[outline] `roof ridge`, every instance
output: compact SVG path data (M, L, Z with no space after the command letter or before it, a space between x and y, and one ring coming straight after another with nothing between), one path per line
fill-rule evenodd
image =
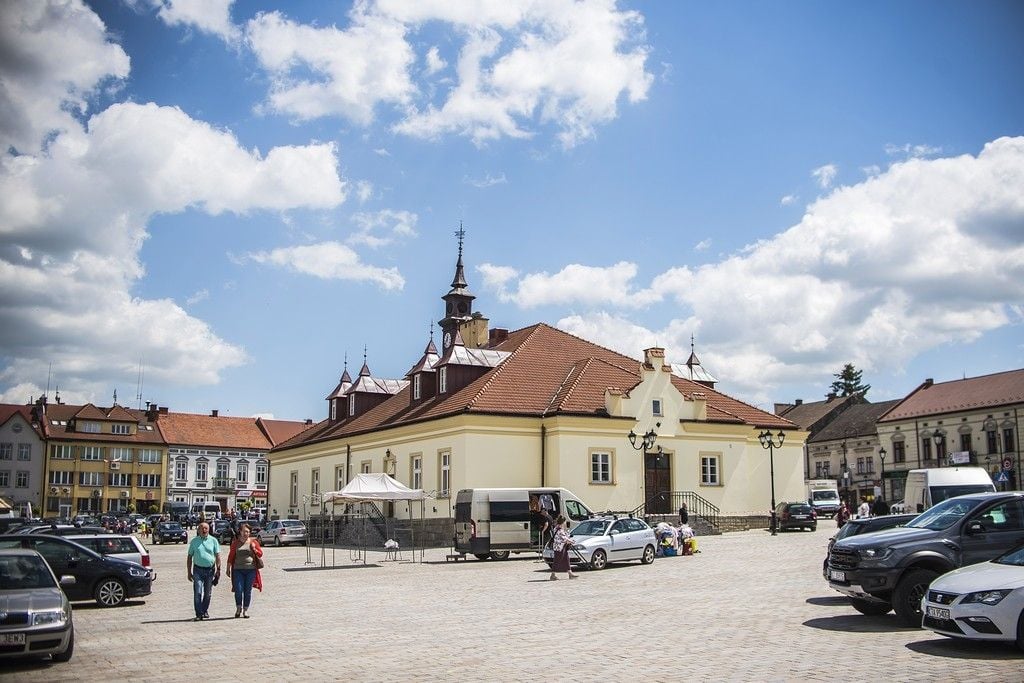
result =
M467 401L465 405L466 410L471 409L487 390L493 382L528 343L538 332L541 327L545 323L538 323L533 326L534 328L509 356L489 373L490 375L487 380L476 393L476 394ZM532 326L528 326L520 329L525 331Z
M562 399L559 405L563 404L571 394L585 370L596 359L593 357L588 357L579 360L572 364L562 381L553 393L548 405L542 413L542 416L547 415L569 380L575 372L575 377ZM580 364L584 364L583 368L579 369Z
M673 375L681 381L700 387L700 389L693 389L691 393L706 393L711 392L747 407L753 410L773 418L784 420L790 424L793 428L799 428L796 424L782 416L776 415L751 404L699 383L693 380ZM720 405L716 405L715 408L744 422L748 421L725 408Z

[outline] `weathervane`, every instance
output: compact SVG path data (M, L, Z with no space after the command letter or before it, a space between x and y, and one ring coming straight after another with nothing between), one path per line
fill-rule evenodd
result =
M463 242L465 234L465 230L463 228L463 224L460 219L460 225L459 230L454 233L458 238L459 254L461 257L463 248Z

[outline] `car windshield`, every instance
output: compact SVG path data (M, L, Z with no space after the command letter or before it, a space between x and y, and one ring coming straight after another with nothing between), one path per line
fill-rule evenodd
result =
M815 490L811 492L813 500L817 502L830 501L838 501L838 493L834 490Z
M802 514L806 514L811 512L810 506L806 504L791 504L786 507L790 513Z
M56 586L55 582L44 561L40 557L24 556L5 556L0 558L0 586L5 590L23 590L30 589L51 588Z
M160 530L167 531L180 531L183 529L179 523L162 523L159 527Z
M572 536L596 536L603 535L609 522L602 520L588 520L580 523L571 533Z
M907 524L907 528L922 528L932 530L938 530L945 529L960 521L978 502L972 499L948 499L930 508Z
M285 520L281 522L283 526L293 527L302 526L302 522L297 520Z
M993 560L994 563L1022 567L1024 567L1024 544Z

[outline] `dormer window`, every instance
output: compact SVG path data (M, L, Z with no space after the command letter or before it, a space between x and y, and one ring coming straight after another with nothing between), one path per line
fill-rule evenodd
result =
M119 435L130 435L130 425L124 424L116 423L111 426L111 430L112 434Z
M413 399L416 400L420 399L421 395L421 374L416 374L413 378Z
M337 399L331 401L331 413L330 418L332 421L337 419Z
M348 412L349 416L354 416L355 410L355 395L349 397L348 402Z
M652 404L652 414L655 416L663 416L662 407L662 399L653 399Z
M447 367L441 367L438 372L438 393L447 393Z

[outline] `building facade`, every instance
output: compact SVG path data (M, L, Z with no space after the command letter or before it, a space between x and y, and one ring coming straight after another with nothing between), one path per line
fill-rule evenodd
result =
M32 513L37 513L42 509L45 462L45 444L38 416L31 406L6 405L0 405L0 498L4 501L3 508L14 510L16 514L24 514L27 505L31 505Z

